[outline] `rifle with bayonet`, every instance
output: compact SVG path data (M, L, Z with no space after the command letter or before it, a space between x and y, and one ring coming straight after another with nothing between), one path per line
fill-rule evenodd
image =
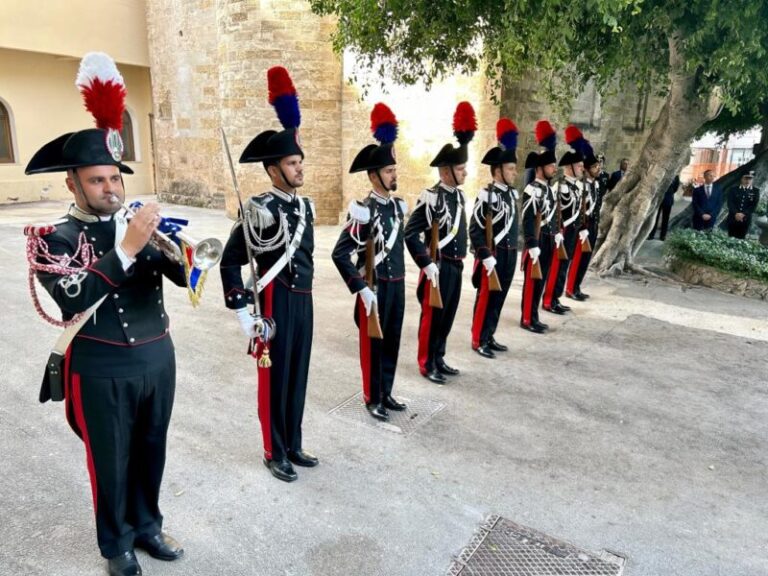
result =
M493 192L493 186L491 186L487 192L488 195L486 204L485 217L485 234L486 244L492 255L494 252L493 222L491 200ZM488 287L489 291L501 291L501 286L498 274L495 266L488 278Z

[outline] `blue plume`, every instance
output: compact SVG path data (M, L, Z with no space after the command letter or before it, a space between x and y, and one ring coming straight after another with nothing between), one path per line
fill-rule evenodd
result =
M301 116L298 99L296 94L285 94L275 98L273 104L279 120L284 129L299 128L301 121Z
M374 132L373 137L381 144L391 144L397 139L398 131L397 125L389 123L383 123L378 126Z
M540 145L550 151L555 151L556 146L557 142L557 135L558 134L554 133L548 136L540 142Z
M515 149L517 148L518 138L518 133L515 131L508 131L501 136L500 142L506 150Z

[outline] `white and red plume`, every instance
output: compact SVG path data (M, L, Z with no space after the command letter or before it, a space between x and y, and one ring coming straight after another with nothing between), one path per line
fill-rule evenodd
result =
M126 91L124 80L112 58L104 52L90 52L84 56L81 61L75 84L83 96L85 107L94 117L98 128L118 131L122 130Z

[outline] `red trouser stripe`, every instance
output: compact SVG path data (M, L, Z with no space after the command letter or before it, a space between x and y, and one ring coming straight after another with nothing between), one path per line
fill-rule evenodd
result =
M557 249L555 247L553 254L549 273L548 275L543 298L543 305L546 309L551 307L560 264L560 261L557 253Z
M92 490L92 495L94 506L94 514L97 510L97 481L95 471L95 467L86 423L83 410L81 388L81 381L80 374L75 373L71 375L71 382L73 406L76 422L80 430L86 451L87 464Z
M270 393L271 383L271 368L267 367L259 367L257 370L258 391L257 396L257 409L262 431L264 454L267 460L272 460L271 417L271 397ZM272 317L274 281L272 282L264 288L264 300L262 312L265 317ZM257 358L261 356L264 346L263 342L259 342L257 350Z
M533 293L533 280L531 276L532 270L532 261L527 250L523 256L523 261L525 262L523 296L523 306L522 323L527 326L530 326L531 322Z
M371 402L370 394L371 372L371 343L368 334L368 330L366 310L362 297L358 297L358 312L359 334L360 361L363 383L363 393L366 404Z
M480 338L487 311L489 296L488 278L484 267L480 265L482 267L481 274L481 284L478 293L478 297L472 324L472 346L475 350L480 344Z
M583 243L579 240L577 242L575 252L568 271L566 287L566 294L572 295L573 293L582 255L582 249Z
M430 283L425 279L422 271L419 281L424 281L422 303L422 309L421 320L419 329L418 348L418 362L421 374L424 375L427 373L427 364L429 353L430 334L432 315L432 310L429 304L430 290Z

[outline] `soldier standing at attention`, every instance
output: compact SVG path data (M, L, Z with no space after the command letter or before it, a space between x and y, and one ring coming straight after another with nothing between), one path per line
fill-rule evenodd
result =
M512 184L517 176L517 160L516 153L518 130L514 123L506 117L497 122L496 130L498 145L490 149L481 161L489 166L493 181L478 193L470 221L469 233L475 256L475 265L472 278L473 284L477 290L472 327L472 348L482 356L493 359L496 352L505 352L508 348L496 341L494 336L497 328L502 308L512 282L517 260L518 215L517 210L518 193Z
M266 130L255 137L242 152L240 163L262 163L272 183L271 190L252 198L245 204L243 218L233 229L224 250L220 268L226 307L236 311L242 329L251 342L252 353L259 359L258 376L258 411L262 432L265 464L275 478L288 482L298 479L293 465L311 467L318 465L318 459L302 448L302 424L313 335L313 299L314 205L310 199L299 196L296 190L304 184L303 165L304 154L299 141L300 112L295 88L285 68L273 67L268 70L269 101L275 109L284 130ZM254 299L254 292L244 287L240 268L248 263L252 254L260 275L254 288L264 315L275 322L274 340L263 339L254 318L245 306Z
M727 219L728 231L728 235L735 238L744 239L749 230L751 224L752 214L759 204L760 194L759 189L752 187L755 171L750 171L743 175L739 186L731 188L727 195L728 214Z
M359 330L360 359L364 400L369 413L376 419L389 420L388 410L403 411L407 406L393 397L392 393L399 351L405 304L405 271L403 222L408 209L405 201L391 195L397 188L396 158L394 145L397 135L397 121L391 110L384 103L377 103L371 112L371 129L378 144L368 144L356 155L349 173L366 172L372 189L364 200L351 202L348 211L348 217L331 257L350 291L358 296L354 312L354 318Z
M418 282L417 293L422 308L419 328L418 349L418 361L421 374L434 383L445 384L448 376L459 375L459 370L445 363L446 345L459 303L462 283L463 261L467 252L467 222L465 210L466 198L460 187L466 179L467 148L477 128L475 113L469 102L460 102L454 114L453 127L459 146L455 148L450 142L444 146L429 165L438 168L440 180L436 185L424 191L405 228L405 243L412 257L422 271Z

